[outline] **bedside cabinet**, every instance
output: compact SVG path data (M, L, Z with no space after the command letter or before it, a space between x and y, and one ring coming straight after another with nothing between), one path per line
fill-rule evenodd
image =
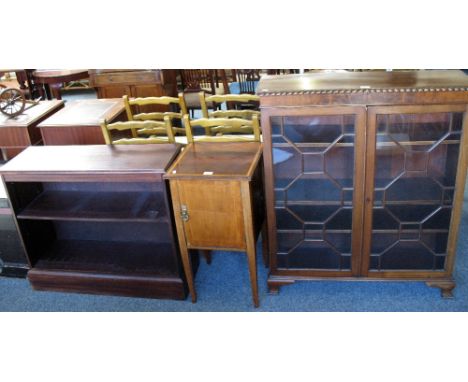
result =
M254 306L259 306L257 282L256 255L256 240L264 222L264 208L261 161L262 147L261 143L216 143L200 142L188 146L170 168L165 176L169 181L182 261L193 303L197 298L189 253L190 249L241 251L247 253ZM262 229L263 241L267 243L266 229Z

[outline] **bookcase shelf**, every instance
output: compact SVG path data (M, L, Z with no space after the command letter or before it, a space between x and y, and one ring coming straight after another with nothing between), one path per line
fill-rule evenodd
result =
M119 192L94 192L72 191L44 191L39 195L17 215L17 219L60 220L117 221L151 222L160 221L167 221L167 217L165 209L163 195L154 194L147 192L133 192L129 193Z

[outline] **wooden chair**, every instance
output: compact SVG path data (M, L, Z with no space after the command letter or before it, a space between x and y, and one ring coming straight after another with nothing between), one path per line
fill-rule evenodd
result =
M261 142L261 134L258 116L253 114L252 120L237 118L203 118L194 120L190 120L189 116L185 115L183 120L187 136L187 143L200 142ZM201 136L193 136L193 126L202 126L205 130L205 135Z
M255 94L256 90L256 86L260 78L260 69L232 69L232 75L234 82L238 84L239 88L239 94Z
M182 83L185 103L187 108L192 115L194 110L201 108L199 101L198 93L202 91L208 94L215 95L229 94L229 88L225 71L224 69L220 69L219 71L210 69L183 69L180 71Z
M171 118L175 118L182 119L183 115L187 114L187 108L184 99L183 94L179 93L177 98L164 96L162 97L152 97L130 98L126 95L123 96L127 117L129 121L138 120L150 120L163 121L165 116L169 116ZM171 111L161 112L148 112L134 113L134 106L146 106L148 105L160 105L177 107L178 112Z
M259 105L260 97L256 95L248 94L236 94L220 95L206 96L205 92L200 92L199 96L203 118L232 118L251 119L256 114L260 119L260 111L256 110L252 110L252 107L258 109ZM223 103L226 103L228 110L216 110L218 106ZM209 106L215 110L209 112L208 110Z
M178 93L178 98L174 97L154 97L134 98L130 98L126 95L123 96L127 116L129 121L163 121L165 117L169 117L174 135L176 134L185 136L185 129L181 126L183 115L188 113L186 105L182 93ZM134 106L146 106L148 105L168 105L176 107L180 111L152 112L145 112L134 114ZM154 128L147 127L137 130L137 135L143 136L156 135L167 135L166 130L161 128L159 125ZM174 124L174 119L178 119L180 121L178 124Z
M104 137L105 143L109 145L136 144L154 144L175 143L175 140L171 124L171 120L169 116L165 116L163 121L138 121L118 122L110 124L104 120L101 125L102 132ZM111 131L116 131L131 134L131 138L125 137L120 137L117 139L112 139ZM157 132L158 134L151 135L148 137L138 137L138 132L150 133L149 131ZM165 136L161 135L165 132Z

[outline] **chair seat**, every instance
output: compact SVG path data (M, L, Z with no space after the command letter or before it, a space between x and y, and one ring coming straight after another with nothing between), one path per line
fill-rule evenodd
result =
M207 135L199 136L193 136L194 142L200 141L201 142L240 142L244 141L248 142L255 141L255 136L252 134L222 134L224 135L212 136L205 136ZM261 142L262 140L262 136L260 136Z
M201 106L199 96L199 92L184 92L184 97L187 108L192 109L197 109L201 108ZM215 94L217 95L221 95L225 94L225 92L223 86L220 86L215 88ZM213 104L211 103L207 103L207 106L212 109L213 108ZM211 94L211 89L201 89L204 90L209 94Z

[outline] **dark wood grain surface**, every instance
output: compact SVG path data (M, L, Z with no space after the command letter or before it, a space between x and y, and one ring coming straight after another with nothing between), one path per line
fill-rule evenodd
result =
M435 88L468 87L468 76L461 71L457 70L436 70L430 71L422 71L392 72L347 72L325 73L307 73L299 75L265 76L261 78L257 90L257 94L266 93L283 92L293 92L327 90L355 90L378 89L405 88Z
M0 113L0 128L5 127L27 127L33 124L45 116L46 116L55 110L58 110L64 106L64 102L59 100L55 100L51 101L42 101L38 104L34 106L27 108L24 112L17 116L12 118Z
M204 175L208 178L226 178L232 179L238 177L251 177L261 155L262 147L261 143L255 142L211 143L213 142L199 142L188 146L168 171L166 177L170 178L175 175L177 178L186 177L198 177Z
M15 158L3 166L0 170L7 178L9 174L22 172L21 174L54 172L91 174L96 173L142 173L164 173L167 166L177 154L179 150L179 145L168 144L166 145L138 145L118 146L96 145L70 146L46 146L30 147Z
M66 107L38 125L39 128L48 127L88 126L99 126L101 121L104 119L111 122L117 116L124 111L123 99L119 98L113 99L92 99L78 100L67 103Z

